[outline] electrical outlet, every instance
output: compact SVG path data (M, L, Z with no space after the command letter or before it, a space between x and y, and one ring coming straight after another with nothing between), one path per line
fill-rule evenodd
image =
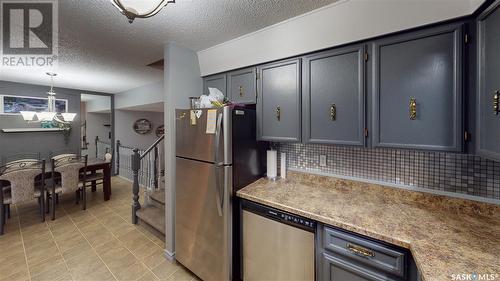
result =
M320 155L319 158L319 166L322 167L326 167L327 163L327 156L325 155Z

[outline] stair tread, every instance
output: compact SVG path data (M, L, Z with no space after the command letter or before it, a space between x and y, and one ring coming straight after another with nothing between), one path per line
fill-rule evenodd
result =
M164 210L152 205L148 206L143 207L137 211L137 215L140 219L148 224L163 234L165 234L165 212Z
M161 204L165 205L165 190L163 189L159 189L152 192L151 191L150 198Z

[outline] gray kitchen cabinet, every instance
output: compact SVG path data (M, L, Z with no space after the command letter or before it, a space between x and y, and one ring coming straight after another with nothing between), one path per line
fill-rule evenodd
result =
M461 24L453 24L389 37L374 41L371 48L371 97L372 147L389 147L451 151L462 151L463 143L462 94L462 44L463 40Z
M323 281L393 281L398 279L392 279L378 273L353 262L345 258L341 257L332 256L324 253L322 258L323 268L323 274L322 272Z
M239 70L231 72L227 74L227 82L228 96L230 101L234 103L251 104L256 103L256 68L246 68L248 69Z
M317 257L318 263L317 272L318 280L329 281L415 281L417 278L416 267L410 253L404 249L360 235L341 229L319 224L317 233L318 237L317 246Z
M482 156L496 160L500 160L500 51L500 1L497 1L478 17L478 85L477 116L477 153Z
M365 146L365 58L365 45L354 45L349 47L332 50L308 56L303 59L303 111L303 133L304 141L309 143L335 144Z
M208 76L203 78L203 94L208 95L209 93L208 87L209 88L216 88L220 90L224 95L226 98L227 96L226 83L226 74L216 74L218 75L214 75Z
M301 59L292 59L259 66L257 70L258 75L257 84L258 89L257 100L257 134L259 140L270 141L297 142L301 140Z

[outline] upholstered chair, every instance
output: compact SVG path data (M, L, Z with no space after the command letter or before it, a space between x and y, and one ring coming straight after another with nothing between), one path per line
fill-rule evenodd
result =
M45 185L44 186L45 168L45 160L40 160L26 159L24 160L18 160L10 162L0 168L0 196L0 201L1 205L0 212L0 235L2 235L4 231L5 218L6 212L6 205L17 204L37 199L39 204L42 223L45 219L44 204L43 196ZM35 178L41 174L42 181L37 185L35 185ZM6 182L9 182L10 189L4 189L2 185Z
M39 152L36 152L32 153L18 153L2 156L1 160L1 164L4 165L8 164L12 162L26 160L40 160L40 154Z
M59 156L51 159L52 174L52 178L56 180L56 175L60 173L60 181L54 180L53 179L51 188L47 190L47 204L50 203L52 220L55 220L55 201L53 195L62 194L77 194L77 199L81 193L83 201L82 209L86 210L86 203L85 186L80 184L80 173L86 174L87 160L87 156L77 156L70 154L71 155Z

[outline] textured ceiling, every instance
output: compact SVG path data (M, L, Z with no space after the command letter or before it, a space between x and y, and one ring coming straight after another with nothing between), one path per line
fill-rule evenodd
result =
M111 93L117 93L154 82L162 79L164 72L145 66L163 57L163 47L166 42L176 42L195 51L201 50L337 1L338 0L177 0L175 4L170 4L155 17L148 19L138 19L131 25L108 0L59 0L59 57L58 76L55 81L55 86ZM2 69L0 73L0 79L19 82L48 85L48 79L42 70L19 71Z

